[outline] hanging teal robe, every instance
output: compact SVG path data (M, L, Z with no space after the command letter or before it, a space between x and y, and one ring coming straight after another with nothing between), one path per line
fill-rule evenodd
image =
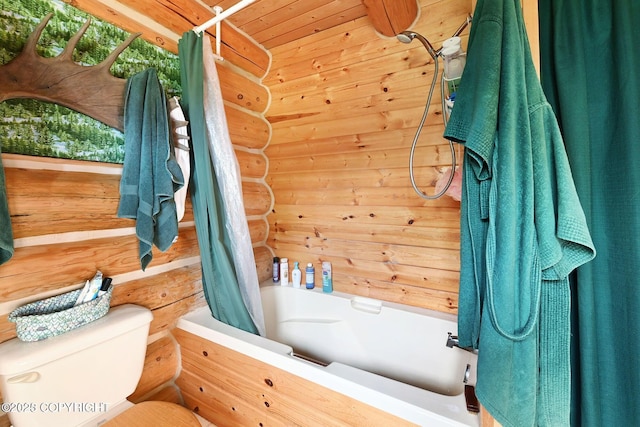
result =
M583 204L593 240L598 250L597 258L580 268L573 274L572 371L572 425L582 427L631 426L640 424L640 408L636 398L640 392L640 372L637 367L640 350L640 293L638 274L640 263L640 168L640 150L637 145L640 137L640 51L637 46L640 36L640 2L634 0L598 1L540 0L541 73L543 88L558 117L579 196Z
M574 184L556 119L542 91L532 61L518 0L479 0L475 11L469 41L466 65L452 114L444 136L465 145L461 210L461 267L458 327L460 344L478 349L478 376L476 392L481 403L504 426L520 427L537 425L560 426L569 424L570 371L569 366L570 308L568 273L596 256Z

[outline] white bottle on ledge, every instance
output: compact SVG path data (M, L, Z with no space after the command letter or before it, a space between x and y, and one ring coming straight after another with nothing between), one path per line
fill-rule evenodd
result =
M280 272L281 286L288 286L289 284L289 273L288 258L281 258L280 263Z
M301 286L301 271L299 268L299 264L298 262L294 262L294 267L291 274L292 278L292 284L294 288L300 288Z

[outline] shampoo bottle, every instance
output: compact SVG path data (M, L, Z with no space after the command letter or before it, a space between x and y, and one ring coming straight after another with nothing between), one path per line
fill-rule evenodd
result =
M274 283L278 283L280 280L280 261L279 257L274 257L273 260L273 268L272 272L273 280Z
M280 263L281 286L288 286L289 282L289 273L288 258L281 258Z
M294 288L300 288L301 286L301 272L299 268L299 264L298 262L294 262L294 268L291 274L292 278L292 284Z
M332 280L332 270L331 263L327 261L322 261L322 286L323 292L327 293L331 293L333 291Z
M315 279L314 277L315 273L314 268L312 263L308 263L306 268L305 275L305 284L307 289L313 289L315 286Z

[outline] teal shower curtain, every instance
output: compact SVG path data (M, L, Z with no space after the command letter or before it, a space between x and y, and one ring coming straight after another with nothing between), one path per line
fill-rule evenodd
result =
M572 426L637 426L640 419L640 370L638 364L640 357L640 49L640 2L636 0L539 0L541 55L541 78L545 92L558 117L579 196L583 205L598 256L591 262L579 268L572 278L573 337L572 354Z
M192 171L190 189L202 265L202 279L205 296L215 318L225 323L255 334L259 333L243 301L233 263L230 238L222 220L225 216L223 212L224 206L211 160L205 123L203 69L203 39L191 31L185 33L178 43L181 72L182 96L182 106L190 127L192 157L191 162Z

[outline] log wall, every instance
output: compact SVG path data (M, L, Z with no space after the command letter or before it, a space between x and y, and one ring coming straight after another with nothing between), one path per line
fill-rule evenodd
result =
M13 258L0 267L0 342L15 338L15 325L7 321L7 313L21 304L80 287L99 270L114 280L113 306L132 302L151 309L154 316L150 331L143 375L137 389L130 397L133 402L150 399L164 400L182 403L182 397L174 382L180 367L179 348L171 333L179 316L206 304L202 289L200 259L191 204L188 199L184 220L180 223L179 238L167 252L161 253L154 246L153 259L145 272L141 272L134 220L116 218L122 167L118 165L2 154L8 198L16 250ZM267 226L266 216L272 206L272 194L265 182L267 159L263 151L270 138L270 126L264 117L270 95L261 81L271 58L266 50L225 23L226 38L222 53L226 59L218 67L230 134L241 170L244 202L260 281L270 277L272 253L266 244ZM174 19L175 28L160 31L146 19L135 19L137 15L108 8L93 0L73 0L76 7L131 32L142 31L144 38L177 53L178 35L198 24ZM151 11L138 11L151 16L169 7L180 7L180 3L158 2L163 6ZM212 12L203 7L202 20L210 19ZM7 416L2 416L0 425L8 425ZM128 2L133 9L137 2Z
M433 61L418 40L408 45L375 33L368 17L354 21L272 49L272 67L264 82L270 88L272 101L266 115L273 128L272 140L266 150L270 162L267 180L275 196L274 210L269 216L269 242L279 256L305 264L312 261L319 271L321 261L332 261L335 290L449 312L457 312L459 269L459 203L447 196L428 202L414 193L410 183L408 163L411 143L422 115L434 71ZM436 90L415 156L415 174L418 185L428 194L434 194L434 185L443 169L451 165L448 145L442 137L444 129L440 104L440 91ZM471 11L469 0L420 0L420 15L412 29L424 35L437 48L456 31Z

